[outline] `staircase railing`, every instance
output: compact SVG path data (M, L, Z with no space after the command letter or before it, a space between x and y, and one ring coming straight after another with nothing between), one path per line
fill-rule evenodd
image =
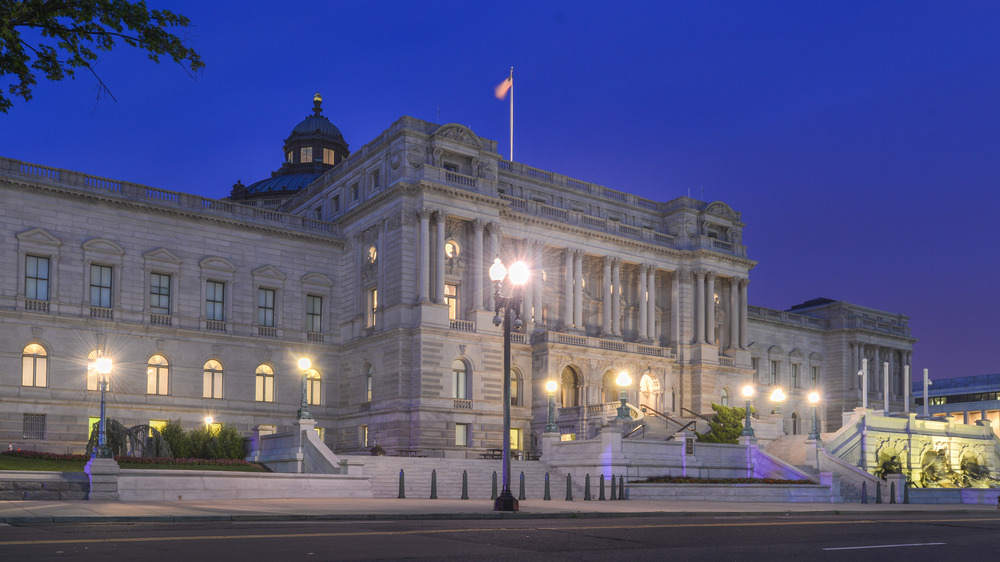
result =
M696 420L685 423L674 419L668 415L664 414L645 404L640 404L640 408L645 412L648 412L660 417L681 427L676 431L678 432L683 431L692 425L696 424Z

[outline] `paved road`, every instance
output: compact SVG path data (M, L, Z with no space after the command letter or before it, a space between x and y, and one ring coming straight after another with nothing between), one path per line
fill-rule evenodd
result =
M584 519L526 519L347 520L166 522L45 523L0 525L0 555L6 560L42 560L58 558L136 560L146 562L200 560L359 560L363 559L588 560L844 560L911 561L915 560L994 559L1000 548L1000 514L994 513L921 513L708 515L631 517L595 515Z

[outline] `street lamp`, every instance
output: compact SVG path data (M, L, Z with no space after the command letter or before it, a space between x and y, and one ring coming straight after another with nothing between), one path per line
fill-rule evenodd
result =
M97 358L95 362L95 367L98 374L98 382L101 393L100 412L98 443L98 449L92 452L92 457L103 458L113 458L113 454L107 445L106 428L106 403L105 396L108 386L109 378L112 368L112 362L111 358L103 356L103 352L99 349Z
M817 406L820 398L818 392L811 392L808 396L808 400L812 407L813 420L812 421L812 429L808 437L808 440L819 441L820 437L818 426Z
M781 413L780 409L780 405L782 401L786 398L786 396L781 388L775 388L772 392L770 396L770 400L775 404L775 408L773 413L777 414Z
M302 373L301 400L299 409L297 413L297 420L312 419L307 397L308 372L311 366L311 362L310 359L303 357L298 360L298 366Z
M510 444L511 414L510 410L511 382L510 374L511 364L511 355L510 348L512 315L516 318L514 328L520 328L522 321L518 318L521 301L521 296L515 292L509 296L502 296L501 286L505 278L513 285L515 290L527 281L529 274L527 264L519 261L511 265L509 272L498 256L489 269L489 275L494 284L495 316L493 320L495 326L503 325L503 443L502 490L494 504L494 511L517 511L519 506L510 489Z
M211 416L205 416L204 421L206 426L209 427L213 424L214 420L215 419Z
M626 388L633 382L630 376L626 371L621 371L617 377L616 382L620 389L620 396L619 394L620 405L617 410L617 419L630 419L631 417L627 405L627 392Z
M742 390L742 393L746 399L745 416L745 425L741 432L740 436L747 436L751 437L754 436L754 431L751 425L751 398L754 392L754 388L750 385L745 385Z
M555 413L554 396L559 384L554 380L550 380L545 383L545 388L548 393L548 412L547 423L545 427L545 433L551 433L558 432L558 428L555 422Z

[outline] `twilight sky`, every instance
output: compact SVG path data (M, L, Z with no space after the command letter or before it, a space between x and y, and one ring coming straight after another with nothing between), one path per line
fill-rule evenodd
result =
M913 366L938 378L1000 372L996 357L1000 312L1000 222L994 217L1000 201L1000 3L984 1L716 2L503 2L297 2L148 0L148 4L186 14L194 24L186 34L207 65L194 79L170 61L152 65L141 52L123 47L103 57L96 69L118 100L96 99L96 82L85 70L73 81L39 84L30 103L17 100L8 115L0 115L0 156L211 197L224 197L238 178L248 185L280 167L282 142L293 126L310 113L314 92L324 95L324 112L341 130L352 149L358 149L404 114L439 123L458 122L499 143L501 154L509 155L507 104L492 97L493 88L515 67L515 160L663 202L682 195L726 202L743 215L749 257L760 262L751 273L750 304L780 309L820 296L908 315L915 344Z

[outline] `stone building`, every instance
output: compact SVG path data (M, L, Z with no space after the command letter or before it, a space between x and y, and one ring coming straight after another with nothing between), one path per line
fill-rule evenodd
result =
M289 428L304 392L324 439L336 451L361 451L377 443L391 452L407 449L434 456L473 457L502 443L502 336L494 324L493 285L486 271L495 258L529 263L530 279L520 291L522 326L512 344L512 445L519 450L535 450L547 416L546 380L558 380L557 424L565 439L589 437L615 412L618 372L630 372L629 404L670 431L711 411L711 402L742 405L741 387L755 380L757 407L774 386L786 389L786 432L801 432L807 392L815 387L823 394L824 431L839 427L841 413L860 404L858 366L862 357L891 363L889 395L897 407L903 399L902 367L909 364L912 344L906 317L822 298L782 312L748 305L748 281L755 262L747 257L741 215L726 204L686 198L660 202L502 159L494 142L458 124L438 125L405 116L351 154L339 130L322 113L318 95L313 114L293 129L283 148L284 165L267 180L235 187L229 200L216 200L7 159L0 160L0 322L0 437L23 448L82 451L99 403L96 375L89 367L99 353L114 360L107 414L129 425L179 419L191 426L210 416L218 423L235 423L241 430ZM869 376L871 401L882 400L882 378ZM299 357L310 357L313 368L303 375L295 364Z

